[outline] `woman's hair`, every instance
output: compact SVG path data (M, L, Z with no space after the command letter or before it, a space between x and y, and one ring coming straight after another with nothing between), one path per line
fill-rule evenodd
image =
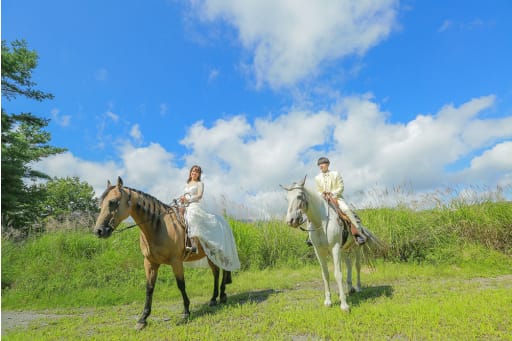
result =
M192 180L191 175L192 171L195 169L197 169L199 173L198 180L199 181L201 181L202 170L200 166L196 165L193 165L190 170L189 172L189 176L187 182L188 183Z

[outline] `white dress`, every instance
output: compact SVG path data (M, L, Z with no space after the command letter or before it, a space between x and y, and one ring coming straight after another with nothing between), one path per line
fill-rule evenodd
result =
M221 216L207 212L201 207L198 193L202 192L202 188L203 184L201 182L193 183L191 182L185 186L184 194L190 202L186 210L185 217L189 230L190 237L197 237L209 259L216 265L225 270L232 271L240 269L240 263L235 242L231 228L225 219Z

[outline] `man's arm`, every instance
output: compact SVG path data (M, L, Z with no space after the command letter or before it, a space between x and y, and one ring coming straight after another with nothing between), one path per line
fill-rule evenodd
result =
M331 191L334 197L342 197L342 196L344 189L344 183L341 175L337 172L332 172L333 177L332 182L332 187Z

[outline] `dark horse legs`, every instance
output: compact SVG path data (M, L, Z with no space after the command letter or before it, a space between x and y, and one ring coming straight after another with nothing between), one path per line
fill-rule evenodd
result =
M217 298L219 295L219 279L220 271L219 267L209 260L209 264L213 274L214 278L214 288L212 298L210 299L209 306L215 306L217 303ZM227 300L227 296L225 292L226 285L231 283L231 271L222 270L223 274L222 279L220 286L220 303L225 303Z
M137 330L143 329L147 324L146 319L151 313L152 303L152 299L159 268L161 266L158 264L151 263L145 258L144 263L146 278L146 298L143 312L137 324Z
M151 313L153 294L158 272L160 265L152 263L145 259L144 261L146 276L146 298L143 312L137 324L137 330L143 329L147 324L147 319ZM187 319L190 315L190 309L189 311L190 302L185 289L185 282L183 268L183 264L180 263L173 266L173 271L176 278L177 285L182 295L184 307L183 317ZM219 280L220 270L218 266L209 261L214 278L214 289L212 298L210 300L209 305L213 306L217 304L217 297L219 297ZM226 285L232 282L230 271L222 270L223 273L220 285L220 303L225 303L227 300L227 296L225 292Z

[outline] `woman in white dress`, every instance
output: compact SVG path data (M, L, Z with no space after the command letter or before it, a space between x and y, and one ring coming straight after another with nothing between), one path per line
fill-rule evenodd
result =
M184 191L184 195L180 197L181 202L188 205L185 213L185 217L188 227L192 246L188 250L192 252L197 252L197 247L195 243L196 237L200 243L208 257L212 262L221 268L230 271L238 270L240 266L236 245L231 229L226 220L220 216L206 212L200 205L204 190L204 185L201 181L201 176L202 172L201 167L195 165L190 168L189 177Z

